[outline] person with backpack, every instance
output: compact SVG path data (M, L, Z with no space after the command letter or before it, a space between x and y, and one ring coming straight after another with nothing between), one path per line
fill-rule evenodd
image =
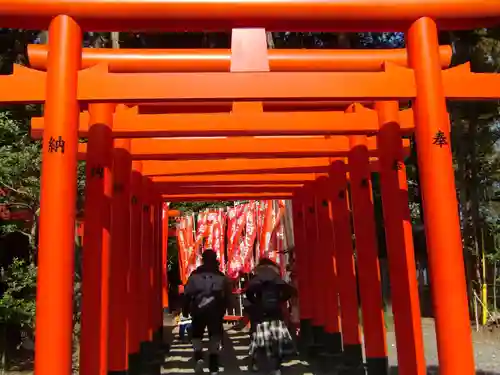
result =
M202 265L192 272L188 280L184 289L184 300L183 315L187 316L191 315L192 320L191 331L191 336L194 352L194 357L196 364L195 372L202 372L204 364L202 340L205 330L208 329L209 341L208 347L209 359L209 372L214 375L219 373L219 352L221 344L223 329L223 321L226 309L229 307L232 290L231 284L229 280L219 269L219 264L216 253L210 249L206 249L202 255Z
M277 375L281 374L281 364L283 356L289 348L293 347L293 343L292 338L284 320L284 304L295 294L294 288L283 280L280 275L280 268L276 263L267 258L262 258L255 270L255 275L248 284L246 292L246 296L249 303L253 305L252 313L255 326L252 333L249 355L252 361L256 361L255 360L257 352L262 351L266 354L267 358L271 365L272 374ZM253 362L252 367L256 364Z

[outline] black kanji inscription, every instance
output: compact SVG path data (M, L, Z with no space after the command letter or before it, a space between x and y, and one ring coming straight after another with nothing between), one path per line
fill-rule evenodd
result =
M403 168L403 164L402 162L398 160L394 160L393 166L392 169L397 171L402 169Z
M114 183L113 187L113 191L117 193L119 193L123 192L124 189L123 184L119 183Z
M143 208L144 213L145 212L149 212L150 208L149 205L144 205Z
M309 207L309 213L313 214L315 212L314 207Z
M104 177L104 169L102 166L98 165L96 166L91 168L91 176L93 177L97 177L101 179Z
M134 194L131 198L131 203L134 204L134 205L138 203L138 200L136 196Z
M369 182L367 178L365 178L361 180L361 187L366 188L370 187L369 186Z
M434 145L438 145L441 149L444 146L448 145L448 142L445 134L443 131L439 130L435 135L433 139L433 143Z
M322 204L324 207L328 207L328 201L327 200L323 200L322 203Z
M345 199L345 192L346 191L342 190L338 193L338 197L341 199Z
M50 137L48 143L48 150L50 153L55 152L59 152L60 150L63 155L65 151L65 142L61 136L59 136L56 140L54 137Z

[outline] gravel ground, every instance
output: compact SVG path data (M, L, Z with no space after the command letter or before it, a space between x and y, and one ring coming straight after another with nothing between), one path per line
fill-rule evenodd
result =
M476 374L485 375L500 375L500 329L492 330L485 329L479 332L473 331L473 338L476 366ZM426 361L430 374L438 374L437 368L438 364L436 338L435 334L434 319L422 319L423 334L424 336L424 346ZM397 366L397 356L394 332L389 332L387 337L389 353L390 366Z

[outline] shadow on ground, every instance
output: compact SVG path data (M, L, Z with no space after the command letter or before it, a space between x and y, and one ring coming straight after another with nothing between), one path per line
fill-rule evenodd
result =
M235 329L231 326L226 326L223 341L223 350L221 356L221 372L232 375L236 375L250 372L249 367L248 350L250 342L248 332ZM180 342L177 337L173 337L172 333L168 334L172 339L169 352L164 361L161 371L162 374L177 375L194 373L194 363L192 359L192 346L188 343ZM283 364L283 374L298 375L311 374L317 374L318 372L313 370L308 362L301 359L297 356L286 359ZM205 337L205 342L209 339ZM205 372L209 371L205 368Z
M163 374L173 375L194 374L194 363L192 359L192 345L178 340L176 329L166 327L164 331L164 342L169 343L155 358L150 360L150 364L141 375L156 375ZM225 327L225 335L223 339L224 347L221 356L221 374L235 375L247 373L252 373L249 368L248 349L250 342L248 332L238 329L229 325ZM282 375L321 375L325 374L342 375L365 375L364 369L352 369L342 368L337 358L319 355L313 358L304 358L298 355L286 358L283 364ZM439 375L439 369L435 366L428 366L427 375ZM500 373L496 372L477 370L475 375L500 375ZM398 375L398 368L394 366L390 368L389 375ZM204 373L209 372L206 367ZM257 373L265 374L265 371ZM208 340L206 336L204 341Z

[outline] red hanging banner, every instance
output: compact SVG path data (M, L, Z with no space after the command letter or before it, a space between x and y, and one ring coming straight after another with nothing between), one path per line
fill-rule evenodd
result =
M184 281L195 268L201 264L201 255L204 250L209 248L215 251L219 259L221 271L225 272L231 278L237 278L240 273L247 273L251 272L259 258L267 257L279 264L283 275L285 271L286 258L284 254L285 246L285 233L283 219L286 212L286 204L284 200L276 201L268 200L266 201L252 201L248 203L235 205L234 207L212 209L201 212L197 215L196 236L193 231L194 215L188 216L179 220L178 231L179 253L179 260L182 264L181 273ZM258 240L257 252L254 254L254 244ZM227 227L227 244L225 239Z

